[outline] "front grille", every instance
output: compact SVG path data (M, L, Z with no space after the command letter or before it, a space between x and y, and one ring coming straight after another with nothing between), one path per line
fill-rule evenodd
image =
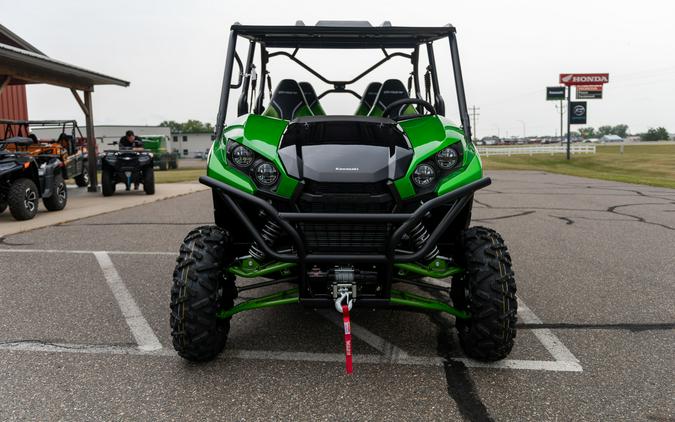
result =
M309 182L305 186L298 203L301 212L324 213L391 213L396 203L386 183L357 184L333 184ZM340 254L363 253L384 253L385 242L391 229L391 224L381 223L356 224L352 223L300 223L299 227L304 235L307 248L309 253L336 253Z
M390 226L389 224L364 224L342 223L300 223L300 227L305 238L307 248L309 253L335 253L342 254L365 253L384 253L385 245Z
M352 194L354 193L372 195L385 194L391 192L385 182L371 183L322 183L311 181L306 181L305 184L304 192L315 194Z

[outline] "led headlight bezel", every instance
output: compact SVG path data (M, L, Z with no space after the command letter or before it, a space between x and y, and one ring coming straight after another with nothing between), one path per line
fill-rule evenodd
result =
M444 148L435 154L435 159L436 163L440 169L445 170L449 170L457 166L460 161L460 153L456 149L451 146L447 146L449 147ZM450 157L444 156L444 154L455 155Z
M266 160L261 160L255 164L253 168L252 175L255 181L262 186L269 187L274 186L278 182L280 175L279 171L274 164ZM273 178L269 180L263 179L264 175L261 174L261 170L263 167L267 168L269 173L273 174ZM271 171L268 170L271 169Z
M245 146L241 145L236 145L231 151L230 158L233 164L238 168L242 169L247 168L251 166L255 160L255 153L251 150ZM237 155L237 151L245 153L248 153L248 162L238 162L239 157L240 158L244 156Z
M411 180L417 187L422 188L426 188L432 185L432 184L437 178L438 173L434 166L427 162L423 162L416 167L411 176ZM417 172L423 171L426 173L422 176L428 177L427 182L421 182L417 179L421 176Z

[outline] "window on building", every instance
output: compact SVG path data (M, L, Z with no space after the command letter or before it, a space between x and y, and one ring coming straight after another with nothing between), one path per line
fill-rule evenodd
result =
M178 142L178 136L173 136L173 142Z
M189 153L188 149L183 149L183 156L188 156L189 154Z
M188 136L184 136L186 135L182 136L182 140L183 142L187 142L188 140Z

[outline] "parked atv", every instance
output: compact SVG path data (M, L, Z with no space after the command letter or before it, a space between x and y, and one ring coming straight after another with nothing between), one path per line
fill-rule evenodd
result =
M353 307L390 307L444 312L454 316L462 349L469 357L484 361L503 360L511 351L516 333L516 286L509 253L502 237L494 229L470 226L474 192L491 184L473 144L454 27L398 27L328 21L312 26L232 26L214 142L208 161L207 173L199 181L213 189L215 225L194 228L181 245L173 279L170 321L174 347L180 356L193 361L211 360L224 348L233 316L242 311L288 304L332 308L345 313ZM340 62L354 47L384 54L384 58L352 79L350 74L332 82L297 57L299 48L341 49ZM281 79L266 105L265 82L256 89L253 60L259 51L261 79L268 81L267 62L275 57L288 57L328 85L319 96L308 82ZM385 62L401 56L412 64L408 85L397 79L370 82L362 95L349 88ZM358 98L355 115L327 115L319 101L331 93L348 93ZM446 106L439 88L439 75L444 78L453 73L461 126L446 118ZM236 302L239 292L290 282L295 288ZM435 40L450 48L453 69L439 73L433 52ZM225 123L231 89L241 87L237 118ZM242 64L234 44L243 37L248 48L247 61ZM420 83L419 64L422 50L426 50L424 84ZM266 279L237 286L236 279ZM232 83L234 62L239 64L239 77Z
M58 135L51 139L34 135L33 143L26 150L35 156L44 155L56 155L63 162L62 173L64 179L73 179L78 187L86 187L89 182L86 149L83 144L84 138L75 120L8 120L0 119L0 125L5 125L5 139L16 136L23 137L30 137L32 129L41 134L40 130L57 131Z
M106 150L101 156L101 182L102 192L104 196L112 196L116 190L116 184L123 183L128 192L132 186L137 189L140 183L143 185L143 189L146 194L151 195L155 193L154 171L153 154L140 148L136 148L126 149L122 148L119 150Z
M45 155L37 157L30 154L27 149L33 142L31 138L13 137L0 142L0 213L8 206L13 217L17 220L26 220L31 219L38 213L38 202L41 197L46 208L50 211L57 211L63 209L67 202L67 189L62 172L62 162L56 157ZM7 149L9 145L13 149Z

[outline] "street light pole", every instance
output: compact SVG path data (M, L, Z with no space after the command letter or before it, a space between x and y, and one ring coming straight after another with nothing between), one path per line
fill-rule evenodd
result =
M556 109L559 111L560 115L560 138L561 146L563 146L565 137L564 134L563 120L563 116L565 112L564 108L563 103L564 100L560 100L560 106L556 105Z
M521 120L517 120L522 124L523 128L523 138L527 137L526 136L526 125L525 121Z

